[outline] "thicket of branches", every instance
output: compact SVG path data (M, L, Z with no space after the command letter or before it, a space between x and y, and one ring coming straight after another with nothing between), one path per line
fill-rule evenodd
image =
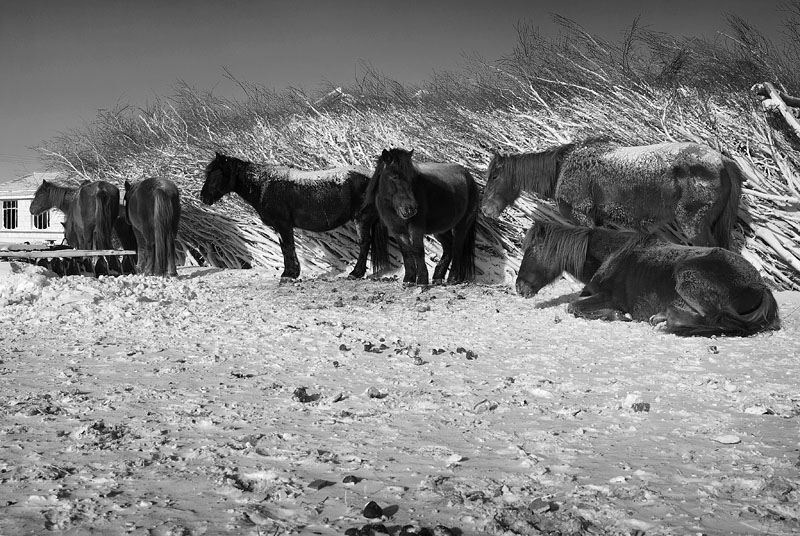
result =
M556 38L544 36L528 23L518 24L518 43L508 55L495 63L467 57L461 70L438 73L423 85L413 86L387 78L371 65L363 65L351 87L327 87L312 95L293 88L277 91L227 75L240 87L244 99L228 100L178 81L173 96L160 98L141 108L125 106L99 111L94 122L49 140L39 149L51 168L81 179L101 179L119 183L155 175L167 175L181 186L184 209L179 241L189 261L225 266L283 266L276 236L235 195L210 208L198 203L203 169L216 150L251 160L315 169L354 164L370 166L383 148L394 146L413 148L418 159L458 162L468 167L481 182L493 148L522 152L591 136L606 135L634 144L674 141L701 141L735 158L753 175L746 187L735 238L743 253L780 288L800 288L799 209L800 203L800 143L774 126L748 88L765 80L794 95L800 88L800 4L783 5L786 24L781 48L738 16L728 15L729 31L706 40L677 37L648 30L636 20L616 44L598 38L571 20L556 18L563 32ZM480 270L485 280L511 280L520 260L519 241L533 218L558 218L550 204L526 196L497 223L480 219ZM343 268L354 259L355 227L347 226L327 236L301 232L298 242L305 274Z

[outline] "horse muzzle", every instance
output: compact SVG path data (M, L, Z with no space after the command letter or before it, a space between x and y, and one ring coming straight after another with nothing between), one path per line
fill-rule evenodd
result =
M537 294L538 290L534 290L534 287L527 282L517 277L516 284L516 288L517 294L525 298L530 298Z
M201 192L200 194L200 198L201 202L207 205L211 205L215 203L219 198L205 192Z
M484 216L491 219L495 219L499 217L502 211L498 205L494 203L486 203L481 206L481 210Z
M397 208L397 212L399 216L405 220L407 220L413 217L417 214L417 210L418 210L416 206L402 206Z

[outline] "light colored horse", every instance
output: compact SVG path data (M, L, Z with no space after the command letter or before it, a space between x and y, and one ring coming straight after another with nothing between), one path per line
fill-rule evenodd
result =
M542 151L517 154L495 154L487 170L487 182L482 202L483 214L494 219L524 191L554 200L563 216L580 225L602 225L610 223L634 229L653 231L670 224L675 224L693 245L730 247L732 229L735 224L744 174L736 162L707 146L695 143L668 143L640 146L623 146L607 140L590 139L583 142L561 145Z

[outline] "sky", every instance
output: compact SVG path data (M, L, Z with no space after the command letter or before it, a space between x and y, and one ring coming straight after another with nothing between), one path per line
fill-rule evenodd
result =
M768 36L781 33L780 2L743 0L575 0L464 0L384 2L380 0L298 0L282 1L228 0L28 0L22 1L0 0L0 182L45 169L33 147L64 132L81 128L96 117L96 111L121 105L144 106L158 97L170 96L177 81L226 98L244 98L236 84L226 77L226 70L239 80L280 90L294 86L312 92L327 83L351 85L364 62L398 82L421 83L438 71L458 69L466 55L476 55L492 63L513 50L518 22L532 23L548 36L559 32L552 19L554 13L574 20L592 33L617 42L637 15L642 26L676 35L715 37L719 31L727 31L724 15L731 12L743 17Z

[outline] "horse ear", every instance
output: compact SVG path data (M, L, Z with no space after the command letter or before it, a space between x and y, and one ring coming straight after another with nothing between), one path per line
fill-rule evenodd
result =
M223 159L225 157L222 154L217 151L215 151L215 158L219 159Z
M414 149L411 149L409 152L409 157L413 157L414 153Z
M130 188L130 182L126 179L124 182L124 187L126 191Z

